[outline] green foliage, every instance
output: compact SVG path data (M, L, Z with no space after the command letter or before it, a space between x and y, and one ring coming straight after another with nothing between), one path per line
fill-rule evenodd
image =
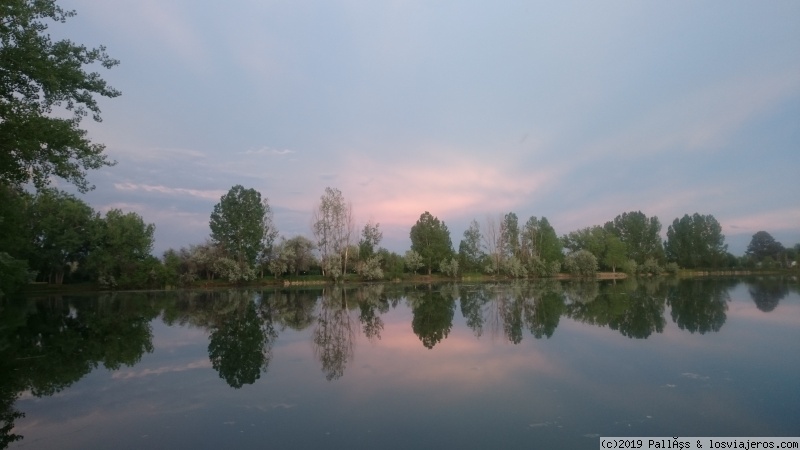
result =
M679 268L678 264L674 262L670 262L665 265L664 270L669 274L674 275L678 273L679 269Z
M696 212L693 216L685 215L680 219L676 218L668 228L665 248L667 259L676 263L683 268L718 267L724 264L724 257L728 247L724 243L724 236L721 231L721 226L712 215L701 215Z
M554 261L562 262L563 256L562 252L563 246L562 242L558 237L554 229L545 217L538 219L535 217L530 217L523 228L521 238L521 248L522 260L528 262L534 257L537 257L548 264Z
M664 252L660 236L661 224L657 217L648 218L640 211L623 213L615 218L613 222L607 222L604 227L606 231L614 234L626 245L628 258L635 260L639 265L649 258L653 258L658 261L664 261Z
M381 247L377 252L377 256L379 256L381 261L381 267L385 276L389 279L397 279L402 277L405 269L405 259L400 255Z
M364 225L362 232L362 237L359 243L359 258L369 258L375 253L382 239L383 235L379 228L380 223L372 223L371 221Z
M410 270L415 274L423 265L422 255L413 250L408 250L405 254L404 259L406 267Z
M472 220L468 229L464 231L464 235L459 245L459 262L464 271L473 271L478 270L485 255L481 248L481 238L480 226L476 220Z
M609 233L602 227L597 225L592 227L588 227L575 231L573 231L562 237L562 241L565 248L571 252L582 250L587 250L596 256L599 261L603 259L606 251L607 237Z
M240 262L230 258L223 257L216 260L214 264L214 270L219 276L229 281L234 283L250 281L256 279L256 274L254 269L245 263Z
M60 177L75 185L82 193L92 188L86 179L86 171L114 164L103 154L104 146L90 141L85 130L79 128L81 120L90 113L95 121L101 121L96 95L111 98L119 96L120 92L109 86L97 72L86 73L85 66L99 66L110 69L119 63L107 55L103 46L91 49L67 40L51 41L46 21L63 22L76 14L56 5L54 0L15 0L4 2L0 10L0 181L17 187L31 181L37 189L46 188L52 175ZM65 119L51 113L55 109L71 112L72 116Z
M282 238L281 242L273 246L272 254L268 264L268 269L276 278L281 276L287 272L296 276L303 272L309 271L312 265L316 264L316 260L313 254L314 244L308 239L302 236L297 236L287 240Z
M41 189L33 199L29 211L29 225L32 231L32 250L29 260L32 266L51 283L61 284L66 270L72 272L85 263L91 249L93 239L97 237L98 220L92 208L82 201L69 194L53 189Z
M26 261L14 259L8 253L0 252L0 297L15 292L24 284L28 282L29 274L28 266Z
M262 199L261 194L254 189L246 189L240 185L235 185L220 200L215 206L210 218L211 237L214 243L220 246L225 253L242 267L254 268L258 256L264 249L270 249L277 234L272 222L271 211L266 198Z
M772 260L778 260L780 256L785 250L782 244L778 242L766 231L759 231L753 235L751 241L748 246L745 254L756 261L763 262L766 258L770 258Z
M500 227L501 241L501 245L499 249L505 258L516 257L520 256L520 233L517 214L509 211L504 217Z
M659 275L662 273L662 269L657 261L653 258L647 258L644 263L640 264L637 268L637 274L642 275Z
M440 262L439 267L440 272L449 277L457 277L459 270L459 264L457 259L453 257L449 259L444 259Z
M123 287L129 287L140 286L136 283L149 278L153 263L151 253L153 245L154 225L145 223L141 216L133 212L124 213L116 208L107 213L94 229L96 233L92 241L92 248L86 262L97 279L113 280Z
M353 230L352 208L350 204L346 203L340 189L326 187L325 194L321 197L319 206L314 210L313 217L312 231L314 235L322 263L323 271L325 275L335 279L346 271L346 267L349 256L350 241ZM337 273L327 274L330 267L329 263L333 260L333 255L337 255L339 260L345 266L335 269Z
M528 263L527 268L529 274L536 277L551 277L556 275L560 272L562 264L560 261L553 261L547 262L540 259L535 255Z
M564 260L564 269L573 275L583 277L591 277L596 274L598 267L597 258L590 252L586 250L578 250L567 255Z
M605 250L603 258L604 265L611 267L612 272L616 272L616 268L624 265L627 260L627 246L615 235L607 233L605 239Z
M629 275L635 275L637 272L638 266L634 260L633 259L629 259L620 267L621 271Z
M503 271L509 276L513 278L523 278L527 276L527 270L525 266L519 258L513 256L504 261L504 266Z
M343 276L342 267L342 257L338 254L333 254L323 259L321 263L322 269L326 276L334 280L334 281L338 281Z
M450 258L453 254L453 250L449 231L445 223L425 211L411 229L410 234L410 238L412 243L411 249L418 253L422 258L423 266L428 269L428 275L432 272L435 264L443 259Z
M375 255L367 258L359 262L356 267L357 274L363 279L368 281L381 280L384 276L381 266L381 256Z

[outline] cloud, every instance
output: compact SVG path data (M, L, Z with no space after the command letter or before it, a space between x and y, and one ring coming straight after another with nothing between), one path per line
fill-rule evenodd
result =
M152 368L147 368L136 371L137 370L123 370L112 373L112 379L123 379L140 378L155 375L159 375L167 373L183 372L189 370L210 368L212 366L210 360L206 359L196 361L180 365L166 366L150 369Z
M479 211L483 214L512 210L524 202L529 202L536 198L544 188L560 176L560 169L554 166L531 170L519 170L519 155L509 155L505 158L481 155L473 149L434 144L421 146L415 150L399 152L404 157L388 163L382 156L374 156L368 152L350 151L338 169L345 186L340 187L346 198L356 206L356 217L374 217L384 225L412 225L423 211L428 211L437 216L459 217L464 214Z
M173 188L161 185L138 184L127 182L123 183L114 183L114 187L118 190L125 191L134 191L155 192L170 195L174 195L189 196L217 202L227 192L220 190L203 190L183 188Z
M246 155L265 155L282 156L292 154L296 152L288 149L276 149L268 147L263 147L256 150L248 150L242 153Z

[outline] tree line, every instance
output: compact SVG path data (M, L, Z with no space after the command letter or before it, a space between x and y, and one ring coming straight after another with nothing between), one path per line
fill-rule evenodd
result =
M402 255L380 246L383 236L379 223L369 221L356 229L352 206L339 189L327 187L313 211L309 236L280 237L268 199L252 188L235 185L215 205L209 217L210 236L205 242L167 251L159 259L151 255L155 225L146 223L140 215L115 209L101 214L73 195L48 187L33 193L0 184L0 289L8 292L30 280L58 284L65 282L93 282L102 288L154 288L188 286L204 281L220 280L235 283L313 275L329 280L356 279L368 281L403 278L420 273L456 277L475 275L514 278L544 278L564 273L580 277L593 277L598 271L623 272L632 275L658 275L685 269L777 268L790 266L798 257L799 244L787 249L764 230L754 234L744 257L729 254L720 223L711 215L694 214L675 219L666 231L667 240L661 240L662 226L658 218L636 211L622 213L604 224L587 227L559 236L546 217L531 216L521 225L516 213L485 217L483 222L472 220L455 250L447 224L426 210L409 230L411 248Z

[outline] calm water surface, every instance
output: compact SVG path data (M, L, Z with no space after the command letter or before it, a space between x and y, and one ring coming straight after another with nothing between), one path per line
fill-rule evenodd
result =
M560 283L425 285L373 285L348 288L132 293L1 300L0 310L0 447L47 449L125 448L598 448L598 436L797 436L800 432L800 292L797 279L738 279Z

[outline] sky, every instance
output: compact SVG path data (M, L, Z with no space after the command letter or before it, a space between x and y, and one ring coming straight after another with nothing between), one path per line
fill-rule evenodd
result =
M211 232L207 224L214 205L234 184L255 189L268 198L281 236L311 235L311 214L327 186L338 188L352 205L357 229L370 220L381 225L384 247L402 253L410 247L409 230L425 210L447 223L455 249L470 223L514 211L522 224L531 216L546 217L559 235L609 221L623 212L636 211L660 218L663 237L674 219L693 213L711 214L721 223L730 251L741 256L755 231L766 230L787 247L800 241L800 1L547 2L525 1L329 1L61 0L59 4L78 13L65 24L51 24L50 33L92 47L102 44L121 65L99 73L123 96L101 100L102 123L85 120L82 124L118 165L88 173L96 189L80 197L100 212L115 208L136 212L156 227L154 253L204 242Z

